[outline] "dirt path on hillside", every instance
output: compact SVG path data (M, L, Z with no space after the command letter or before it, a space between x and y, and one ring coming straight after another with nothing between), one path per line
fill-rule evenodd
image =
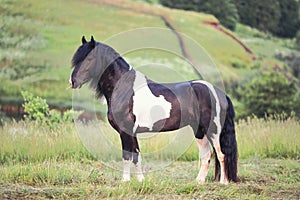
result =
M182 54L186 59L191 60L192 60L186 48L185 42L184 42L183 38L178 30L180 30L176 27L174 27L173 23L169 16L160 9L153 10L153 8L151 5L143 4L138 5L138 7L136 3L129 2L125 2L121 0L109 1L111 0L101 0L102 3L112 6L125 9L131 10L135 12L149 15L158 17L162 19L166 26L167 27L175 34L178 40L181 50Z
M131 2L127 2L120 0L116 0L112 1L108 0L100 0L100 3L101 2L108 5L120 8L131 10L135 12L159 17L163 20L166 26L167 27L175 34L178 40L181 50L183 56L188 60L193 63L193 59L192 58L187 50L187 49L179 28L174 26L174 24L170 18L162 9L158 8L154 10L152 6L153 5L141 4L137 5L136 3ZM253 53L249 47L248 47L241 41L238 38L228 31L219 26L219 23L215 22L202 22L208 25L212 26L217 30L225 34L230 37L240 45L252 58L252 59L256 59Z
M240 45L245 51L246 52L250 55L251 55L253 59L255 59L254 55L251 49L247 46L240 40L234 35L230 32L222 28L218 22L204 21L203 23L205 24L213 27L217 30L225 34L230 37Z

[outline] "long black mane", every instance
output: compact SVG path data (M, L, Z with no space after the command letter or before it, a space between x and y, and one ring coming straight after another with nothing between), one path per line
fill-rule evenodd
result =
M111 86L116 85L119 80L120 79L114 79L114 77L123 76L123 82L125 76L127 79L128 74L124 76L120 74L126 74L131 68L129 64L123 59L124 58L120 56L112 60L112 61L107 67L103 73L99 78L99 80L96 89L96 98L101 98L104 92L110 95L111 95L112 91L109 91L115 88L111 87ZM105 82L108 80L110 80L109 82ZM108 83L110 86L107 85ZM134 71L133 68L132 71ZM124 90L126 89L125 87Z
M83 44L77 49L77 50L74 55L71 62L73 68L74 67L75 67L83 61L86 57L94 48L92 45L89 44L92 42L87 42Z

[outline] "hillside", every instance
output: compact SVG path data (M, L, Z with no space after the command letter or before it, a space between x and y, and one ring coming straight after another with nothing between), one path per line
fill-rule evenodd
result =
M1 0L0 8L2 33L0 35L0 75L2 84L0 86L0 105L20 105L22 101L20 91L27 90L46 99L52 106L61 107L70 107L72 103L72 90L68 88L68 80L71 72L70 61L74 52L80 44L81 35L93 35L97 41L108 41L117 51L121 51L125 44L137 42L133 39L120 44L110 39L121 33L134 29L146 27L163 28L173 34L174 52L182 53L182 55L173 55L155 50L142 50L124 54L125 57L134 68L139 68L151 78L155 80L163 80L164 76L154 70L146 68L147 63L163 63L170 66L178 74L170 77L170 80L193 79L199 77L194 72L190 65L181 64L184 57L189 56L194 58L198 57L197 53L186 38L202 47L216 65L221 74L221 78L227 83L241 79L244 75L248 75L257 61L253 58L267 59L263 62L282 65L282 63L273 59L273 54L275 49L289 50L286 44L279 41L275 41L271 38L256 39L252 30L241 26L236 33L232 33L219 25L217 19L210 15L186 11L168 9L157 5L125 1L78 0L74 1L70 0L63 1L57 0L50 1L30 0ZM271 49L263 48L265 42L270 45ZM253 54L246 51L245 46L249 47ZM177 34L183 37L182 44ZM187 55L183 52L184 47L187 51ZM174 57L181 57L178 62Z

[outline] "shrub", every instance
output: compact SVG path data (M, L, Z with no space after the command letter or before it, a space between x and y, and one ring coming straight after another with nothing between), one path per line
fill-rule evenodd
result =
M35 97L30 93L26 91L21 91L24 101L23 106L26 114L23 118L30 120L35 120L38 122L47 122L45 123L52 127L59 123L63 121L65 122L69 122L73 121L74 117L72 116L76 115L79 115L79 112L75 112L71 110L67 110L62 116L61 112L54 109L49 109L49 105L47 104L46 100L41 98L37 96Z
M253 114L259 117L265 117L265 115L285 113L290 115L294 110L299 115L300 106L299 101L299 90L296 85L293 81L289 81L282 73L274 71L269 72L265 72L261 73L254 77L250 81L246 81L243 85L239 86L237 93L240 95L240 99L244 107L244 115L247 116Z
M24 101L23 107L26 114L24 117L32 120L36 120L40 122L44 121L47 115L48 116L49 114L49 106L46 102L46 100L39 97L34 97L33 94L30 93L26 91L22 91L21 93L23 97Z

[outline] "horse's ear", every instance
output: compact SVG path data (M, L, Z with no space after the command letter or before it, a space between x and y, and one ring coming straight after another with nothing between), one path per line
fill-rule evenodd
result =
M82 44L85 44L87 42L84 35L83 37L82 35Z
M95 43L96 43L92 35L91 38L90 44L93 49L95 47Z

